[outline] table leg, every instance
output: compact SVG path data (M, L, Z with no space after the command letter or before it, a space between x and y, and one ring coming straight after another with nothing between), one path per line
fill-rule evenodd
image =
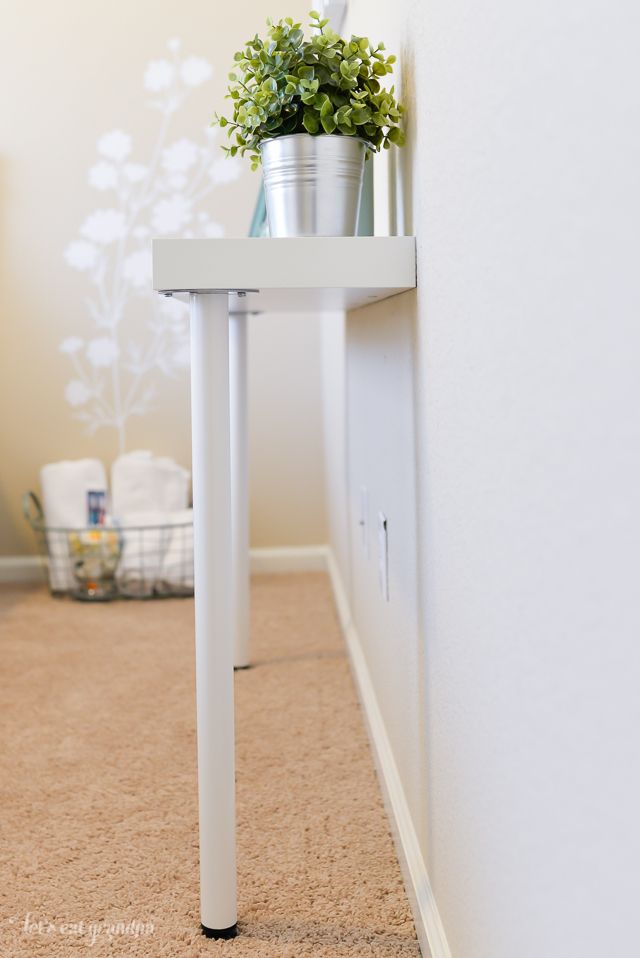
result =
M234 664L236 668L244 668L250 665L249 631L250 589L249 548L249 495L248 470L247 378L247 317L243 314L233 314L230 319L231 477L233 547L234 553L235 641Z
M233 675L234 643L234 602L233 598L229 364L229 328L228 295L220 293L190 294L191 326L191 387L194 526L196 672L201 911L202 929L207 936L222 939L236 936L235 787Z

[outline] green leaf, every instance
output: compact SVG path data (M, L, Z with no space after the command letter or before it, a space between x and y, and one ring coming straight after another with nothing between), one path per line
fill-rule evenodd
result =
M370 122L372 115L370 108L366 106L359 108L354 106L351 118L353 123L357 125L364 125Z
M310 18L315 20L319 20L320 18L320 14L315 10L311 10L309 13Z
M325 95L325 99L320 110L320 117L323 118L333 113L333 106L329 97Z
M389 131L388 135L388 139L394 144L398 146L403 146L405 143L405 135L403 130L399 127L392 127Z
M305 110L303 117L303 127L311 134L317 134L320 126L317 114L311 110Z
M321 118L321 122L323 129L326 134L330 134L334 132L336 128L336 124L333 115L329 115Z

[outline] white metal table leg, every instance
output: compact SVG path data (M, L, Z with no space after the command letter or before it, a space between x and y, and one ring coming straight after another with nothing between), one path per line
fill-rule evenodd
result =
M235 787L233 675L234 643L234 612L232 562L232 513L231 492L228 294L217 293L190 294L191 325L191 378L194 538L196 668L201 910L203 932L211 937L228 938L236 934Z
M231 476L232 512L232 535L234 555L235 639L234 664L236 668L246 668L250 663L249 630L250 577L249 564L249 507L248 464L247 391L247 317L243 314L233 314L230 320Z

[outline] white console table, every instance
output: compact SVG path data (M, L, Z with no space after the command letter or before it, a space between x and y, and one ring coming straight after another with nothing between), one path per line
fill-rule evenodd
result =
M414 237L343 237L337 238L247 239L158 239L153 241L153 286L159 293L189 299L191 317L191 378L195 585L195 620L201 910L202 931L211 938L230 938L236 935L235 791L233 669L249 666L249 547L246 388L247 313L293 311L303 313L357 308L416 287L416 254Z

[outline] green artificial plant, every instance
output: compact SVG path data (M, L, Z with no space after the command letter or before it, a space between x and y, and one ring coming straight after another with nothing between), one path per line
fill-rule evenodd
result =
M385 57L383 44L374 47L366 37L352 36L349 41L341 39L315 11L310 12L310 27L317 32L306 40L300 25L288 17L274 24L269 18L267 40L262 40L256 35L234 56L235 70L229 74L228 96L233 102L233 116L228 118L216 114L213 123L228 128L228 136L236 141L225 149L229 156L249 154L253 170L260 164L259 146L266 139L295 133L330 134L360 137L375 151L404 143L404 134L400 126L403 107L395 101L393 85L389 91L381 86L381 79L392 72L395 55Z

